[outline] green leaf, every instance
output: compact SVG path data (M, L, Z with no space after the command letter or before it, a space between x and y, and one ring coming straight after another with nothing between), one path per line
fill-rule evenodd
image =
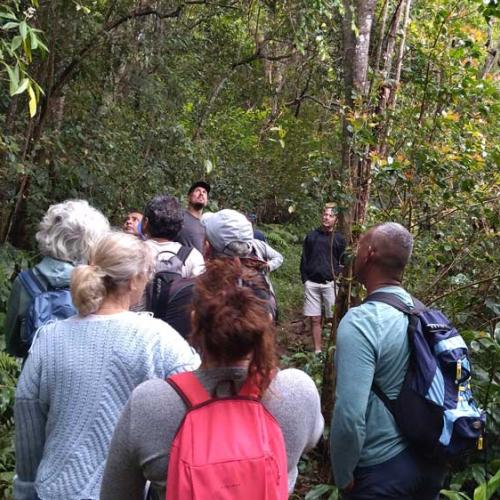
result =
M500 316L500 304L496 302L493 299L489 298L485 300L485 306L491 311L492 311L495 316Z
M27 21L21 21L19 24L19 32L22 38L22 40L25 40L27 36L28 30L28 26L26 22Z
M15 14L10 12L7 12L3 11L5 12L0 12L0 18L10 19L13 20L17 20L17 18Z
M500 486L500 468L493 477L489 481L478 486L474 491L474 500L489 500L496 492Z
M36 50L38 47L38 39L36 35L33 31L30 31L30 42L32 50Z
M16 51L20 46L22 42L22 40L21 36L17 35L13 37L10 48L12 52Z
M314 500L319 499L321 498L331 490L332 486L327 484L320 484L316 486L306 494L305 499L306 500Z
M469 497L465 494L464 493L452 490L442 490L441 489L440 494L447 498L451 500L470 500L470 497Z
M7 23L2 26L2 29L6 31L12 29L16 28L19 26L19 22L16 22L12 21Z
M25 52L28 63L30 63L32 59L31 50L31 48L26 39L21 43L23 43L23 47Z
M473 477L477 484L481 484L485 482L485 471L483 466L478 464L473 464L471 467L471 472Z
M17 90L19 86L19 68L17 65L13 68L9 67L11 66L6 65L6 67L9 77L9 86L10 96L14 95Z
M22 93L27 90L29 84L29 80L28 78L24 78L14 93L10 95L17 95Z

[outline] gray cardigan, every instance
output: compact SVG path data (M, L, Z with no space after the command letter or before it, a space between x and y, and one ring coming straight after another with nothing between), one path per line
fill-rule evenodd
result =
M166 478L170 447L177 430L185 414L186 406L174 389L164 381L152 380L140 385L132 394L115 429L108 456L101 491L101 500L142 500L146 480L151 481L157 498L165 498ZM308 375L296 368L279 371L263 397L263 403L280 424L284 436L288 462L288 478L289 492L293 490L298 473L297 466L301 454L306 450L315 446L322 433L324 424L320 409L320 398L314 383ZM246 377L246 370L239 368L214 368L195 371L198 377L210 394L220 381L235 380L238 389Z

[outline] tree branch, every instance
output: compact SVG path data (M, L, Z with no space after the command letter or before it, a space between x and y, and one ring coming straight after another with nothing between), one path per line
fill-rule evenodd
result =
M497 275L479 280L476 281L459 287L448 291L432 299L431 301L427 302L428 305L432 304L445 297L457 292L485 282L493 281L500 278L500 274L497 274Z
M80 63L84 56L93 48L97 46L96 39L114 30L126 22L132 19L151 15L155 16L159 19L173 18L178 17L185 5L180 5L174 10L166 13L162 13L155 9L149 8L133 10L127 14L108 23L102 27L100 31L95 34L89 42L82 47L78 53L62 71L52 86L47 94L47 98L57 92L65 83L69 77Z
M285 54L276 56L272 56L264 55L260 47L255 53L231 65L231 69L234 69L239 66L248 64L254 61L259 59L271 61L278 61L286 59L293 57L294 53Z
M462 206L456 207L447 212L443 214L447 208L443 208L414 222L409 229L413 229L414 227L419 225L420 223L429 221L435 217L440 215L439 220L440 221L445 217L447 217L457 211L462 210L468 210L474 207L484 205L491 202L498 200L500 198L500 194L482 201L478 203L467 206ZM436 220L433 224L437 222Z
M307 99L312 101L319 105L325 109L332 111L340 108L341 104L337 101L333 101L330 105L326 104L317 98L308 94L304 94L295 98L295 99L284 104L288 107L296 105Z

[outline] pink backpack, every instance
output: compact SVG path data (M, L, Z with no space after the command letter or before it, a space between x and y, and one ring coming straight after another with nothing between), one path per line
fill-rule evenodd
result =
M173 500L283 500L288 498L287 461L284 440L280 426L260 401L260 391L250 379L245 382L237 395L229 397L211 397L192 371L168 377L167 382L175 389L187 405L188 410L172 444L168 469L166 499Z

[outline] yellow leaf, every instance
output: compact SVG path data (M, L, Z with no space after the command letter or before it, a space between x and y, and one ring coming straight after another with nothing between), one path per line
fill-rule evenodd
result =
M34 117L36 113L37 106L37 102L34 90L33 90L31 83L28 88L29 98L30 96L29 105L29 109L30 117Z
M443 115L443 117L447 120L455 122L459 121L460 117L460 115L456 112L444 112Z

